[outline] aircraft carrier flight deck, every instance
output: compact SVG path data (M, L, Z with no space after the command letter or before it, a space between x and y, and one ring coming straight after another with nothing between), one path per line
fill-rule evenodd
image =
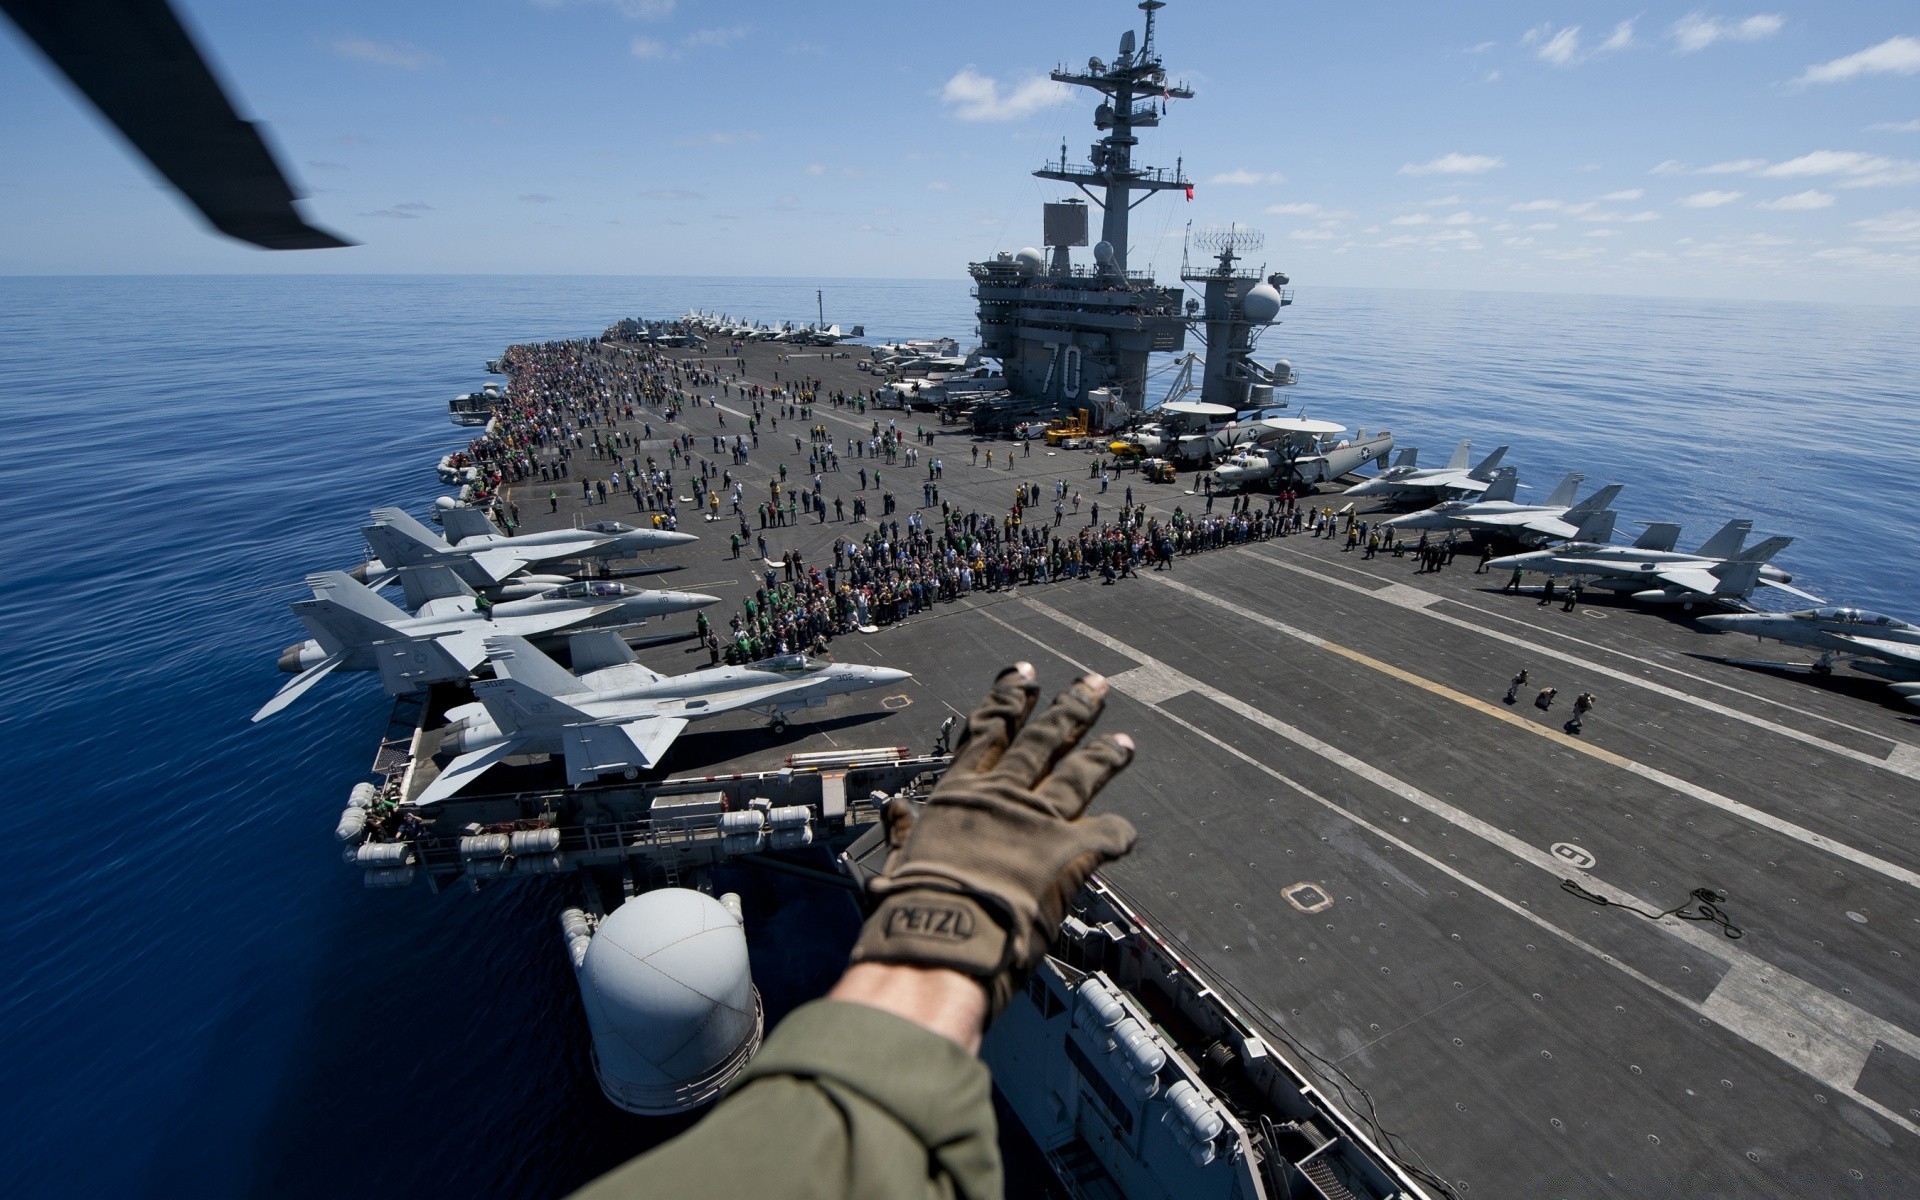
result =
M745 715L709 723L666 763L677 774L774 769L790 754L896 742L924 753L944 719L967 708L1000 664L1031 659L1050 691L1091 669L1114 682L1104 727L1134 734L1139 757L1097 801L1139 826L1139 847L1104 877L1253 1018L1458 1194L1911 1195L1920 1127L1920 994L1913 948L1920 901L1920 724L1876 681L1843 673L1816 682L1719 662L1755 654L1751 640L1711 632L1681 612L1592 597L1569 612L1459 556L1441 572L1419 572L1415 558L1343 549L1344 541L1297 535L1177 557L1169 570L976 592L870 634L837 637L834 659L910 670L894 697L844 696L776 736ZM940 498L961 509L1004 514L1019 483L1060 481L1116 509L1127 486L1152 516L1204 507L1190 471L1158 485L1123 470L1102 497L1088 466L1101 451L980 440L921 413L837 409L820 402L811 416L839 439L869 435L875 420L938 431L922 455L944 461ZM681 524L704 535L663 585L718 594L714 625L759 583L764 563L729 557L727 517ZM871 387L850 353L751 343L726 356L744 383L819 379L822 393ZM625 515L631 500L580 508L577 478L513 492L528 530ZM808 517L765 534L772 551L829 563L834 538L863 536L873 525ZM638 452L664 456L668 433L740 434L748 409L737 394L687 409ZM763 429L745 476L761 489L782 463L804 479L806 422ZM683 640L640 651L646 665L671 674L705 664L705 650ZM885 467L905 514L920 508L923 468ZM1577 736L1564 730L1573 696L1589 690L1599 701ZM855 496L856 460L843 459L831 490ZM1521 668L1530 681L1511 705L1502 698ZM974 446L995 450L992 469L973 464ZM1051 490L1028 518L1051 521ZM1552 709L1533 703L1542 687L1558 689Z

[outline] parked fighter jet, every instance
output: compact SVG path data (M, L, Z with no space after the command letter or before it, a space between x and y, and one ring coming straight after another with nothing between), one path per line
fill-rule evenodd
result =
M611 581L581 581L544 596L483 607L472 600L411 616L344 572L317 572L306 577L314 598L293 603L292 610L314 636L281 652L279 669L297 675L251 718L257 722L278 712L334 670L379 671L388 694L399 696L434 683L463 680L486 659L485 640L491 635L548 636L585 630L618 628L640 624L650 617L695 609L719 602L717 597L696 593L646 591Z
M1518 504L1511 497L1516 478L1504 467L1479 501L1449 501L1423 511L1390 518L1382 524L1400 530L1459 531L1505 535L1523 541L1574 539L1599 542L1610 536L1614 515L1607 507L1625 485L1608 485L1577 504L1572 501L1584 476L1576 472L1565 477L1543 505Z
M509 537L499 531L481 510L454 506L441 512L449 537L444 538L397 507L372 510L373 522L361 531L383 567L390 570L405 566L449 566L473 587L492 586L533 564L585 558L609 559L698 540L693 534L637 528L612 520L595 522L580 528L556 529Z
M1723 632L1747 634L1821 652L1811 669L1814 673L1829 674L1836 658L1848 658L1854 669L1887 680L1911 704L1920 705L1920 627L1881 613L1853 608L1823 607L1786 613L1744 613L1700 617L1701 623ZM1753 663L1760 666L1788 666L1793 664Z
M1381 497L1396 501L1433 501L1464 498L1484 493L1509 447L1499 447L1476 465L1468 468L1471 441L1462 440L1447 468L1427 469L1395 466L1373 478L1347 489L1345 495L1352 497Z
M576 664L592 666L583 676L570 673L519 636L488 637L485 646L497 678L474 683L476 702L451 709L441 745L458 754L412 804L425 807L446 799L483 771L510 756L537 753L564 754L569 784L579 786L609 772L633 773L656 766L689 722L740 710L766 714L779 729L791 710L824 705L829 697L905 681L910 673L890 668L814 662L800 655L782 655L744 666L716 667L668 677L641 666L621 638L583 635L572 640Z
M1774 537L1747 548L1743 544L1753 522L1735 519L1690 554L1671 550L1678 526L1655 523L1631 546L1615 546L1582 541L1490 560L1489 569L1533 571L1553 576L1580 576L1586 586L1631 594L1634 600L1652 603L1677 603L1690 610L1698 602L1743 600L1760 584L1779 587L1799 595L1809 595L1790 586L1792 576L1768 562L1794 540L1790 537Z

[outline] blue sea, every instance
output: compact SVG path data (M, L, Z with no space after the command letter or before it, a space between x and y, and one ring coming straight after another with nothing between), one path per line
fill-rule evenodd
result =
M10 1195L553 1196L582 1182L659 1136L601 1101L554 919L565 884L509 886L477 895L369 891L341 863L330 831L349 787L363 777L388 707L375 688L323 687L279 719L252 727L247 717L281 682L274 656L302 634L286 609L306 571L356 560L359 522L377 504L423 508L434 493L433 460L465 439L445 416L445 400L484 381L483 363L513 341L591 335L621 316L671 316L695 307L772 320L811 320L820 286L832 321L865 323L871 338L972 334L966 281L338 276L334 277L0 278L0 440L6 472L0 615L7 665L0 715L10 745L7 909L0 927L0 1107ZM1435 465L1465 436L1482 452L1502 442L1538 496L1566 470L1625 485L1622 519L1681 520L1689 546L1735 515L1798 539L1778 561L1821 596L1920 619L1915 381L1920 380L1920 309L1302 287L1260 357L1287 356L1302 380L1288 395L1295 412L1393 431Z

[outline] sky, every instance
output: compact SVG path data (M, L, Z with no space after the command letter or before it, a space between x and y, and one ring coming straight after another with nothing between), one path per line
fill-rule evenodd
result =
M264 121L315 222L364 243L349 250L268 254L212 236L8 25L0 21L0 274L315 272L701 275L962 278L965 262L1039 241L1040 204L1069 193L1029 175L1049 155L1085 159L1094 96L1047 80L1052 68L1107 56L1142 15L1126 0L787 3L689 0L338 0L323 6L175 0L247 116ZM1135 161L1186 169L1195 198L1163 193L1135 211L1131 264L1174 274L1186 230L1237 223L1265 235L1259 258L1302 284L1760 298L1920 305L1920 5L1869 0L1795 8L1489 2L1324 4L1174 0L1159 15L1158 47L1171 74L1194 88L1142 142Z

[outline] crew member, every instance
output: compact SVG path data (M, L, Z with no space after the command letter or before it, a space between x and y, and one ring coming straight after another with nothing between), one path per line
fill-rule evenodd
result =
M1132 758L1133 742L1121 734L1080 744L1101 711L1108 686L1100 675L1085 676L1030 722L1039 690L1031 663L1004 670L962 731L952 764L919 814L897 799L883 811L891 852L886 869L868 888L879 902L856 942L849 968L825 999L803 1006L781 1023L710 1115L689 1131L600 1178L577 1194L590 1200L640 1196L695 1198L753 1196L998 1197L1003 1189L988 1071L976 1056L986 1025L1008 1004L1055 937L1069 901L1095 868L1130 851L1133 827L1118 815L1084 816L1090 799Z

